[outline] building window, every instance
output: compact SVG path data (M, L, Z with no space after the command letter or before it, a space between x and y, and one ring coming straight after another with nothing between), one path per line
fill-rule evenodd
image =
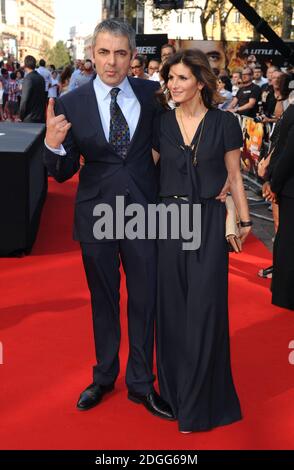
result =
M182 23L182 12L178 12L177 15L177 23Z
M235 10L234 22L238 24L240 23L240 12L236 11Z
M21 31L20 35L20 39L23 40L25 39L25 36L23 31Z
M195 21L195 12L189 12L189 15L190 23L194 23Z
M23 25L24 25L24 17L20 17L20 24Z

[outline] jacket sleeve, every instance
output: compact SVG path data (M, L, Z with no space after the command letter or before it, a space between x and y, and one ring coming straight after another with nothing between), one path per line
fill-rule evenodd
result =
M20 115L20 119L22 120L27 116L29 109L28 111L28 106L29 98L31 94L33 86L32 81L29 77L28 77L24 80L22 90L22 94L19 113Z
M271 187L272 191L278 194L280 193L288 179L294 176L294 121L290 127L289 127L285 144L282 151L280 156L273 170L271 181Z
M45 165L49 172L55 179L57 181L61 183L71 178L80 168L80 152L78 147L74 139L72 129L70 129L63 143L63 146L66 152L66 155L62 156L55 153L51 151L44 145L44 161ZM55 114L57 115L64 114L67 118L65 109L61 100L57 100L55 107Z

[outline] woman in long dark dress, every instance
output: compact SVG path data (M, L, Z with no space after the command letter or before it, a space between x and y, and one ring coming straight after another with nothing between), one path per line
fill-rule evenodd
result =
M196 250L183 250L182 240L173 239L159 240L157 347L157 361L160 393L171 406L179 422L180 432L204 431L217 426L231 423L241 418L240 406L233 382L230 363L228 313L228 250L225 238L226 208L219 198L228 176L230 190L242 221L241 236L243 241L252 228L240 170L240 148L242 144L242 134L237 119L230 113L215 109L213 104L217 96L216 81L205 55L199 50L187 50L176 54L163 66L162 75L173 99L179 105L175 110L169 111L161 116L157 143L154 147L160 160L160 190L161 202L166 205L175 204L201 204L201 247Z

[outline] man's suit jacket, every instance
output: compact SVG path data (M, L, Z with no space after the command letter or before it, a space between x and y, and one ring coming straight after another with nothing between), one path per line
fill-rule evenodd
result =
M271 177L271 189L276 193L286 197L294 198L294 105L290 104L284 114L281 124L279 139L275 150L276 156L276 162L275 162Z
M23 122L32 123L45 123L46 102L45 85L45 80L37 71L31 72L24 78L22 90L22 94L20 106L20 118Z
M80 169L79 160L82 154L85 159L85 166L81 169L75 207L74 238L81 242L89 243L97 241L93 235L93 226L96 220L93 216L93 208L100 203L106 203L112 206L115 216L115 196L128 196L128 202L139 203L145 207L150 203L155 203L157 198L157 173L152 157L152 137L154 120L160 108L155 97L155 93L159 86L156 82L134 78L128 78L135 94L141 105L141 112L135 133L131 141L126 159L121 158L107 140L104 133L99 112L93 81L86 84L61 97L56 104L56 114L64 114L72 126L63 144L68 155L59 156L45 148L45 163L49 171L59 183L72 177Z

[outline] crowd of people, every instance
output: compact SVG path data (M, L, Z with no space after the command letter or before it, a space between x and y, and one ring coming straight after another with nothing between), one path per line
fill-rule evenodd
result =
M218 105L220 109L234 112L242 116L257 118L264 123L275 123L281 116L289 104L289 83L292 79L293 68L280 68L271 64L266 70L258 63L255 56L251 55L244 58L244 68L230 71L226 69L212 69L218 80L218 90L224 101ZM45 60L41 59L34 69L45 79L44 89L46 98L57 98L91 80L96 75L95 66L91 59L81 60L76 60L74 66L68 64L62 69L56 70L54 63L47 66ZM13 56L9 55L6 62L2 61L0 65L0 121L20 121L20 107L24 78L26 74L26 68L15 61ZM160 72L165 61L177 51L172 44L166 44L161 47L161 55L148 60L146 56L136 55L132 61L128 74L137 78L163 82ZM170 106L174 107L171 99Z

